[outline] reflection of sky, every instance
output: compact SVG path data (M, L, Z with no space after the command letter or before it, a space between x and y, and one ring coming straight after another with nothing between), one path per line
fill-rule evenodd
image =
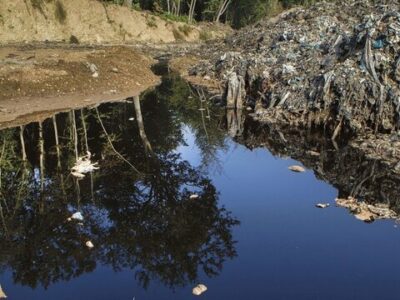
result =
M179 145L175 152L180 153L182 158L182 160L187 160L193 167L197 167L200 165L201 161L201 153L195 142L195 137L193 132L191 128L186 125L184 125L182 130L184 138L186 145L182 145L184 144Z

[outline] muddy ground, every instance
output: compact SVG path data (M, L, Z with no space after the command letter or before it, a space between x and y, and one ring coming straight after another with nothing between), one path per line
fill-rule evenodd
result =
M44 118L47 112L61 111L67 109L85 106L105 101L117 100L136 95L158 83L160 79L150 70L155 60L135 49L127 47L90 47L50 46L36 45L38 46L17 46L0 48L0 127L7 127L25 123L31 119L36 120L41 114Z

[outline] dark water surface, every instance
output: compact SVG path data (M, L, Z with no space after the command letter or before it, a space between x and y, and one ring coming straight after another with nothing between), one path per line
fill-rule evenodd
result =
M177 76L166 76L161 86L142 95L140 107L144 122L138 122L138 109L132 100L58 114L53 119L1 131L1 180L0 283L10 299L193 299L192 288L200 282L209 287L201 299L398 299L400 292L400 259L400 231L395 221L379 221L369 224L358 221L347 210L333 206L335 197L346 192L345 184L340 184L343 174L330 174L331 184L320 180L321 170L293 173L287 167L300 163L277 154L288 155L284 145L272 150L249 147L252 137L241 113L227 112L197 98L197 92ZM82 156L89 150L93 161L99 162L99 169L79 180L69 174L77 155ZM85 217L82 223L66 220L77 210ZM323 210L315 208L317 202L330 202L332 207ZM84 243L90 240L95 246L89 250ZM199 199L190 199L191 194L199 194ZM363 180L349 175L348 180Z

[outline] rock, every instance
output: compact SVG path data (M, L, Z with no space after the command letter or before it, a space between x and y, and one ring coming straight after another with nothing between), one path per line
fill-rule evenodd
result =
M205 292L207 291L207 287L205 285L201 284L197 285L195 288L194 287L192 291L193 295L199 296Z
M7 298L7 297L2 288L0 284L0 299L4 299Z
M324 208L322 209L327 208L331 205L328 203L320 203L316 204L316 207L319 208Z
M299 172L297 173L304 172L305 172L305 169L303 167L296 165L292 165L294 166L290 166L288 169L294 172Z
M94 246L92 242L90 241L88 241L84 244L90 249L94 248Z

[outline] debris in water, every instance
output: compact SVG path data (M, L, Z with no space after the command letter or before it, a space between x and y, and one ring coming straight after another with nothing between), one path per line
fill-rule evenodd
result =
M192 291L193 295L199 296L205 292L207 291L207 287L205 285L201 284L197 285L195 288L194 287Z
M88 173L93 171L99 169L98 164L96 163L92 163L90 159L91 157L91 153L87 151L87 156L79 157L75 165L71 170L71 174L76 177L81 178L85 177L84 173Z
M296 165L292 166L290 166L289 169L290 170L294 172L299 172L297 173L304 172L305 172L305 169L303 167Z
M69 221L73 220L82 221L84 220L83 215L79 212L74 213L71 217L70 216L67 220Z
M90 241L88 241L84 244L90 249L94 248L94 246L92 242Z
M320 203L316 204L316 207L319 208L324 208L322 209L327 208L331 205L328 203Z
M136 118L133 117L129 118L129 121L134 121L135 119Z
M190 197L190 199L194 200L192 199L198 199L199 197L199 195L197 194L192 194Z
M372 222L378 219L397 219L398 215L394 211L390 209L388 204L378 203L373 205L367 203L363 201L357 201L354 197L350 197L346 199L342 199L336 198L336 204L341 207L347 208L352 213L353 213L356 219L366 222Z
M0 299L4 299L7 298L7 297L3 290L2 289L1 284L0 286Z

